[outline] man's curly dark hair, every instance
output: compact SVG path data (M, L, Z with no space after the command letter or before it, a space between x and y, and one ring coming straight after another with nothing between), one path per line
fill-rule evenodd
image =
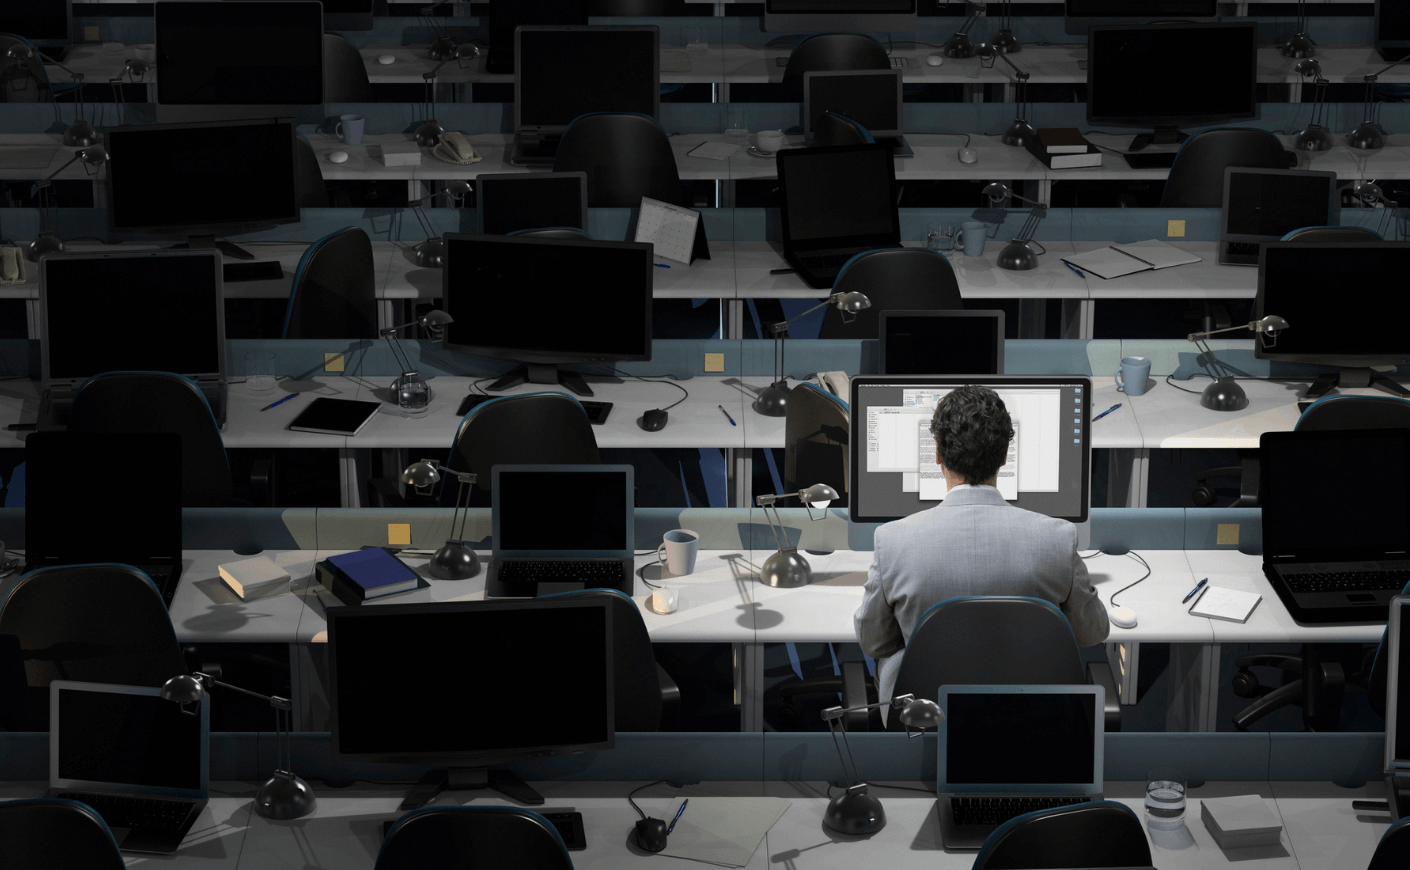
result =
M1006 459L1009 443L1014 436L1011 418L1002 400L994 390L981 385L965 385L950 392L938 402L929 430L935 438L939 460L944 467L968 484L980 484L994 478Z

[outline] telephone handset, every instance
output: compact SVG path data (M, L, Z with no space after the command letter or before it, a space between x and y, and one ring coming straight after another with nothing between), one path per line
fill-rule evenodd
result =
M444 161L463 165L478 162L482 159L462 133L454 131L449 131L441 134L438 142L433 151L434 156Z
M23 255L20 248L16 246L6 246L0 252L0 283L7 284L17 284L26 282L26 273Z

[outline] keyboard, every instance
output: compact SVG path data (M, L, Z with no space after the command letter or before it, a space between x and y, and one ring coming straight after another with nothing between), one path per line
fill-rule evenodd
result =
M116 827L176 832L181 830L194 804L186 801L132 797L92 793L66 792L56 795L60 798L83 802L88 805L102 817L109 827Z
M514 560L501 563L498 577L504 583L531 582L583 582L585 586L616 585L622 578L622 562L618 560Z
M1286 574L1282 575L1293 593L1312 593L1358 591L1401 591L1410 581L1410 570L1380 570L1376 571L1357 571Z
M1260 252L1260 243L1256 242L1227 242L1227 253L1232 256L1257 256Z
M1089 802L1092 798L1080 797L1017 797L1013 798L995 797L951 797L952 817L957 825L1000 825L1014 817L1030 812Z

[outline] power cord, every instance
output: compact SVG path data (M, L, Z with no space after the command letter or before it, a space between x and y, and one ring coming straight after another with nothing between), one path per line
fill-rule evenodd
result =
M630 792L627 799L631 805L643 819L649 818L635 802L633 799L638 792L656 785L663 784L667 784L678 789L683 788L683 785L673 780L663 779L638 787Z
M678 377L673 374L650 375L640 376L624 372L614 367L607 367L613 374L649 383L666 383L682 391L682 398L671 404L661 408L659 410L669 410L679 405L689 398L689 391L675 381Z
M1144 558L1134 551L1128 551L1126 555L1137 560L1146 568L1145 574L1137 580L1112 594L1110 598L1110 605L1113 609L1116 608L1116 596L1137 585L1146 579L1151 575L1152 570Z

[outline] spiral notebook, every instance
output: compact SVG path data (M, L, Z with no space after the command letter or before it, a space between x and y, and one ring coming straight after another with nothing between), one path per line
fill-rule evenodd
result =
M1104 280L1144 271L1161 269L1200 262L1202 258L1159 240L1154 239L1134 243L1112 245L1061 259L1084 272L1091 272Z
M1189 609L1191 615L1242 623L1246 623L1262 598L1259 593L1245 592L1219 587L1207 586Z

